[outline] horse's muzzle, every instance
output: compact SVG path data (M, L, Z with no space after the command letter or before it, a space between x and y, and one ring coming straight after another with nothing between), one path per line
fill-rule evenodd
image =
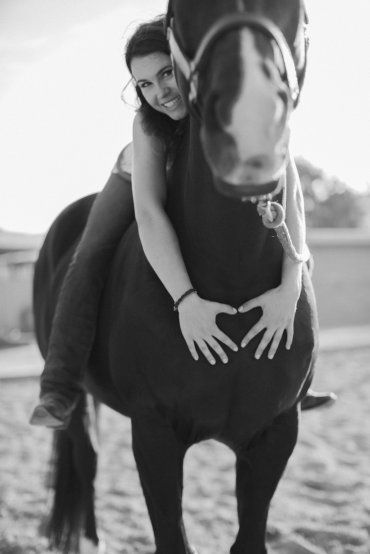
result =
M279 192L281 187L280 180L275 180L264 184L254 185L256 184L233 185L222 180L215 176L214 180L215 186L218 192L227 197L242 201L249 201L253 198L258 199L270 194L273 196Z

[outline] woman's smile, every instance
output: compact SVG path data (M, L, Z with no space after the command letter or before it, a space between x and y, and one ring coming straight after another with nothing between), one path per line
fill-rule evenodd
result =
M171 111L175 109L183 102L181 97L182 96L178 95L173 98L161 104L166 110L170 110Z

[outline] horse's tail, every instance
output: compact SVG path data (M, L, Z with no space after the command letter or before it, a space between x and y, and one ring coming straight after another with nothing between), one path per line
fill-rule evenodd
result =
M53 481L52 486L54 490L54 498L50 518L47 525L46 532L51 547L62 550L64 553L78 551L79 539L83 513L82 504L81 481L74 465L73 454L73 442L66 431L58 431L54 433L53 454Z
M97 464L96 439L91 437L91 426L86 424L86 398L75 410L68 430L55 431L54 436L50 477L53 496L51 511L45 530L46 535L52 548L60 550L65 554L78 553L81 534L94 543L98 545L98 539L95 521L94 504L94 482Z

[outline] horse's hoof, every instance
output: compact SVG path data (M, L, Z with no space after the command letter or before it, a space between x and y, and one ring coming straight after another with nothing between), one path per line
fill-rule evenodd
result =
M94 542L84 537L83 536L80 540L80 554L106 554L106 545L104 540L100 539L98 545L94 544Z

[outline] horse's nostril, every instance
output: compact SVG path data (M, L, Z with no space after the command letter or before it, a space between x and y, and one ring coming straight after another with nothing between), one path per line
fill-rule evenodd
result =
M289 105L288 104L289 98L288 92L285 87L278 90L278 96L285 106Z
M260 154L262 155L256 155L249 158L247 160L245 164L247 167L256 170L260 170L269 168L271 165L271 161L267 155Z
M217 124L221 129L227 126L225 109L223 109L221 98L217 97L214 101L214 105L213 110L215 119Z
M285 89L281 88L280 90L279 88L278 94L279 98L285 103L287 103L288 97L287 91Z

